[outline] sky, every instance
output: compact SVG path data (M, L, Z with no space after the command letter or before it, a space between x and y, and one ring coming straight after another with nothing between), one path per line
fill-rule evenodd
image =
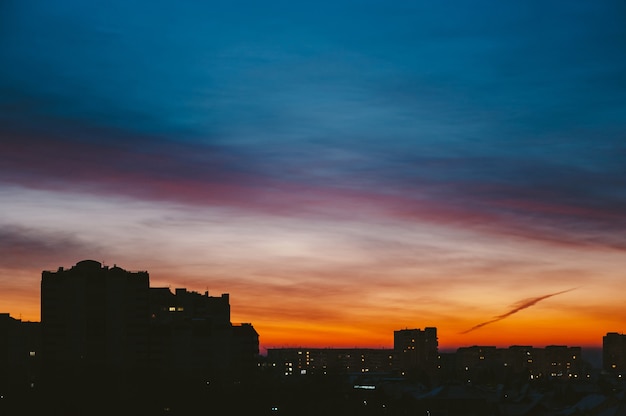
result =
M148 270L152 287L182 287L216 296L230 292L232 322L251 322L260 334L261 349L290 346L333 347L392 347L394 329L436 327L442 349L468 345L599 345L605 332L626 331L624 292L626 285L626 6L623 1L373 1L150 1L62 2L6 0L0 7L0 312L38 322L41 272L91 259L130 270Z

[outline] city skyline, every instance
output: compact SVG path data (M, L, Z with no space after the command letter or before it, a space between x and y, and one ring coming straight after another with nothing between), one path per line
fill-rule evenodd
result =
M117 272L116 278L127 275L139 275L144 276L147 285L149 281L149 272L144 270L138 271L128 271L121 268L116 264L111 268L107 265L94 260L86 259L76 263L76 264L67 269L61 265L56 272L48 270L42 271L42 290L43 288L43 279L47 276L53 276L56 274L71 272L75 270L79 271L85 269L89 270L94 268L102 273L106 273L110 269ZM532 306L545 299L575 290L577 288L573 288L563 291L549 294L534 298L524 299L512 305L512 309L505 313L497 316L493 319L476 325L460 333L465 334L474 331L483 327L507 318L512 315ZM430 330L435 330L434 334L429 335L437 348L439 345L436 327L426 327L423 333L421 329L409 329L408 327L398 330L394 330L393 346L386 345L380 346L383 350L394 349L398 341L396 338L397 334L405 334L404 337L413 338L424 336ZM278 348L293 348L299 349L311 347L324 350L335 348L350 348L351 342L349 340L343 344L333 344L323 345L320 343L314 342L308 345L300 344L287 343L280 346L272 345L265 345L262 350L267 351ZM169 287L150 287L150 290L160 292L159 296L176 297L180 293L198 297L202 296L198 291L187 292L187 288L183 288L177 287L175 288ZM456 349L471 348L478 347L477 344L470 345L470 344L465 345L459 344L454 346L444 345L442 351L448 352ZM481 347L496 348L508 347L513 348L520 346L519 343L507 345L501 343L497 343L493 345L481 345ZM214 297L210 297L208 289L203 295L207 299L219 299L229 301L229 293L222 293L219 298ZM611 335L619 337L625 336L620 333L609 331L603 337L603 344L607 336ZM21 315L17 322L34 323L39 324L39 320L22 320ZM559 343L549 339L545 346L555 347ZM7 318L17 320L10 312L2 312ZM251 326L251 323L234 323L235 327L247 326ZM72 297L76 294L71 290L64 295ZM113 279L109 284L113 286L117 284L117 280ZM87 275L83 277L86 282L92 278ZM598 347L598 344L590 344L586 347ZM171 305L169 308L170 313L175 309ZM411 343L415 342L415 339L410 339ZM101 278L98 285L103 283ZM538 347L535 345L528 345L531 347ZM45 297L42 291L41 298ZM73 303L64 301L60 303ZM182 308L175 308L178 310L182 311ZM169 310L165 306L163 310ZM360 348L355 345L353 348ZM42 300L39 304L44 304Z
M233 324L230 319L230 294L215 297L181 288L152 287L148 271L128 271L116 265L110 267L94 260L82 260L72 267L41 272L42 322L23 322L0 312L0 408L4 413L39 414L45 409L53 412L105 414L121 409L138 414L173 413L194 414L201 410L228 409L237 413L301 414L313 408L326 408L325 414L344 414L366 409L368 414L406 414L409 409L422 408L417 413L520 415L540 414L559 415L585 409L587 414L624 414L624 372L626 360L626 335L610 331L602 339L601 362L579 346L553 345L542 348L519 345L503 348L484 346L459 347L455 352L439 350L437 327L402 329L393 331L393 348L267 348L267 356L259 356L259 335L251 323ZM571 289L518 302L513 309L497 317L495 323L544 300L571 291ZM495 322L489 321L471 328L468 332Z
M263 347L383 347L392 345L393 329L437 326L442 349L474 345L570 345L599 347L605 333L626 331L622 294L626 267L626 68L624 6L621 2L513 5L487 1L469 4L355 2L255 2L164 5L117 2L97 6L71 1L56 4L7 2L0 6L0 62L0 97L0 312L38 322L41 271L68 267L86 258L132 270L148 270L154 286L232 294L232 322L253 322Z

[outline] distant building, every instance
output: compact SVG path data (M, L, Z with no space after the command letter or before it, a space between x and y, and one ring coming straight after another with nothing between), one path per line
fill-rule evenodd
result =
M621 334L614 332L608 332L603 338L603 369L610 372L620 374L626 374L626 334Z
M284 348L268 349L267 362L284 376L322 374L349 374L354 375L383 374L408 377L413 376L427 378L433 377L438 365L438 344L436 327L421 329L405 329L394 332L394 349L346 348Z
M392 373L395 368L395 355L392 349L344 348L277 348L268 350L267 361L281 374L285 376L302 375L356 374L365 375L375 373Z
M406 329L394 331L394 351L396 355L396 365L403 375L408 374L425 374L431 377L437 369L438 363L438 346L437 329L434 327L427 327L423 330L419 329Z
M502 364L506 369L506 374L523 374L529 378L533 375L533 380L536 376L540 376L542 371L541 368L543 364L538 356L538 350L531 346L522 346L517 345L511 346L503 353L503 360Z
M582 371L582 361L581 357L582 353L581 347L572 347L552 345L553 346L547 346L543 349L536 349L543 352L543 356L539 354L543 368L543 373L547 376L553 378L578 378Z
M481 383L488 382L494 379L499 378L505 363L504 350L491 346L473 346L459 348L456 353L457 373L458 380L467 383Z
M7 313L0 313L0 394L10 388L34 388L36 384L39 372L40 346L40 326L38 322L24 322L18 319L13 318Z
M544 348L536 348L529 346L512 346L508 348L497 348L493 346L474 346L459 348L456 353L457 379L464 382L473 383L480 383L501 382L507 378L520 376L524 379L557 378L577 378L582 374L583 366L580 347L554 346L548 346Z

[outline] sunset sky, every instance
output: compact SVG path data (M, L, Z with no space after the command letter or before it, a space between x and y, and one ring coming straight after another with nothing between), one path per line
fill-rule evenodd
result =
M253 322L263 348L286 346L335 346L392 347L394 329L437 326L441 348L469 345L598 345L606 331L626 332L626 4L622 1L319 1L109 1L105 2L8 0L0 2L0 312L38 322L41 272L91 259L131 270L148 270L152 286L181 287L218 296L230 292L232 322Z

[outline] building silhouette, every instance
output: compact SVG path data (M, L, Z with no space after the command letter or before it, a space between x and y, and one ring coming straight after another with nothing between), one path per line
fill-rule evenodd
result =
M494 346L480 346L462 347L457 350L453 370L454 378L467 383L478 383L499 382L512 378L519 378L527 380L552 379L575 379L581 377L584 369L581 354L581 347L573 347L553 345L542 348L537 348L529 346L511 346L507 348L498 348ZM451 374L450 367L443 369L447 374Z
M394 331L394 348L397 358L397 366L404 374L425 374L432 378L437 368L439 355L438 350L437 328L433 327L427 327L423 330L419 329L405 329Z
M188 291L183 288L177 288L173 294L168 288L150 288L149 293L150 316L149 335L150 360L152 368L159 368L173 376L184 375L198 377L205 375L238 375L255 368L259 350L258 334L251 323L233 325L230 320L229 294L223 294L219 297L209 296L208 291L203 294Z
M346 348L275 348L268 349L267 360L276 370L280 374L285 376L302 375L326 375L355 374L368 375L372 373L392 373L396 368L394 351L390 349Z
M626 334L620 334L616 332L608 332L603 338L603 370L620 375L626 374Z
M394 349L353 348L268 348L267 362L280 374L285 376L302 375L318 375L341 374L364 375L385 374L389 376L413 377L426 381L431 381L437 369L438 353L437 330L433 327L428 327L423 330L419 329L406 329L394 331Z
M258 354L258 335L251 324L237 326L230 322L229 294L215 297L178 288L172 293L169 288L150 288L148 271L129 272L117 266L109 267L92 260L84 260L69 269L59 268L56 272L46 271L42 272L41 297L42 360L45 377L49 379L85 380L94 378L116 380L137 377L178 378L233 376L233 370L244 371L254 365L254 360Z
M109 374L133 372L140 371L148 365L149 277L147 272L128 272L116 266L110 268L92 260L85 260L68 269L59 268L56 272L46 271L42 273L41 294L42 356L45 370L49 374L64 374L74 378L85 372L93 374L105 371Z
M25 322L0 312L0 414L214 414L367 414L438 414L455 415L478 414L519 415L626 414L624 371L626 364L626 335L610 332L603 339L603 372L593 372L582 359L581 348L556 345L539 348L517 345L506 348L491 346L460 347L456 352L439 353L436 327L394 330L393 349L350 348L272 348L264 361L259 359L259 336L251 323L232 324L229 295L212 296L179 288L151 287L147 271L130 272L116 266L108 267L94 260L84 260L69 268L41 272L41 322Z
M0 395L5 391L35 388L38 382L40 354L40 326L38 322L24 322L19 319L12 318L8 313L0 313Z

